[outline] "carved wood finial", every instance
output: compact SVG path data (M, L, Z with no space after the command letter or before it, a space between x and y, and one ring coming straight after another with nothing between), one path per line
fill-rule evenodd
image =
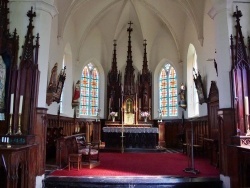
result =
M28 11L27 15L29 18L30 23L34 22L33 21L33 18L36 17L36 12L33 12L33 7L30 8L32 9Z
M146 41L148 40L144 39L144 44L143 42L144 50L143 65L142 74L147 74L148 72L148 66L147 61L148 63L147 58L147 53L146 48L147 44Z
M236 12L233 13L233 17L237 17L236 18L239 22L239 18L242 17L242 13L239 9L238 11L238 6L236 6Z

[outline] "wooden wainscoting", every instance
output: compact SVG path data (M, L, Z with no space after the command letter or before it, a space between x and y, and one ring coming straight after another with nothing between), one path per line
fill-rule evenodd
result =
M61 138L78 134L84 133L86 138L86 141L90 142L93 141L97 142L101 142L101 125L99 121L96 121L92 119L75 118L65 117L56 115L52 115L48 114L47 117L48 122L47 131L46 155L46 161L55 161L56 156L57 144L57 140Z
M182 143L185 142L185 134L186 130L190 128L192 122L194 130L194 143L197 143L200 139L200 135L204 135L202 136L205 137L208 135L208 121L207 116L197 118L193 119L192 118L184 120L184 125L182 124L182 120L178 119L174 120L164 121L160 123L161 127L160 131L164 131L164 135L163 133L158 133L165 136L165 143L166 147L175 148L180 148L182 147ZM164 128L162 127L164 124Z

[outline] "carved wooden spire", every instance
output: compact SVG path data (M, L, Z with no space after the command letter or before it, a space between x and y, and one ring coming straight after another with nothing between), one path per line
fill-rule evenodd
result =
M1 3L0 8L1 6L0 11L0 35L3 36L7 34L8 32L8 30L9 20L7 16L8 16L9 10L8 6L7 6L9 1L7 0L0 0L0 5ZM2 40L5 37L1 37Z
M24 45L22 46L23 50L22 55L20 58L20 66L18 72L18 82L19 90L16 96L22 96L23 96L22 117L22 122L24 132L28 134L33 134L34 129L33 125L36 114L35 115L35 110L37 106L38 91L39 85L40 72L38 69L38 58L39 38L38 34L36 38L35 45L33 43L34 38L33 34L33 30L34 26L32 25L33 19L36 15L31 6L31 10L26 13L29 18L29 24L27 27L27 33L25 37ZM17 97L17 101L20 99ZM19 109L14 109L17 110Z
M144 50L143 65L142 74L147 74L149 72L148 67L147 61L148 63L147 58L146 45L147 47L146 39L145 39L143 44L144 46Z
M120 91L119 93L121 83L121 79L120 70L118 74L117 65L116 49L117 43L116 45L116 40L114 40L114 45L113 43L114 49L112 64L111 69L108 74L108 85L107 89L108 95L108 111L108 115L111 111L118 112L119 107L119 103Z
M127 24L129 24L129 28L126 30L129 32L128 41L127 61L126 69L125 69L124 86L124 94L127 95L134 94L135 92L134 72L134 69L132 63L133 63L132 56L131 36L131 32L134 30L131 27L132 23L133 24L131 21Z
M234 55L235 55L233 64L236 66L240 66L240 67L244 66L248 66L247 55L246 51L246 47L244 43L244 36L243 38L240 22L240 17L242 17L242 15L241 11L238 10L238 6L236 6L236 12L234 12L233 17L237 18L236 19L236 24L235 26L236 30L236 34L235 38L236 44L232 46L234 46L235 51ZM232 38L231 39L232 41ZM232 43L233 45L233 42Z
M39 37L37 35L37 39L36 43L37 43L34 47L33 42L34 37L33 34L33 30L34 26L32 24L34 16L35 18L37 13L33 12L33 8L32 6L30 11L28 11L27 15L29 18L29 25L26 27L28 28L27 33L25 37L25 42L23 46L22 45L23 51L21 58L20 56L21 61L20 65L22 69L24 66L28 67L34 65L32 64L37 64L37 60L35 63L34 53L34 48L36 48L36 53L39 46L38 43L38 39ZM35 54L36 57L38 55L36 54Z
M138 84L139 92L139 96L141 99L141 107L140 105L141 111L150 111L150 105L149 101L151 100L151 91L152 87L151 80L151 73L148 68L147 54L146 47L147 46L146 39L145 39L143 44L144 48L144 52L143 63L142 70L141 74L138 74L138 80L139 80Z
M108 83L109 85L113 85L120 80L120 71L118 74L117 65L116 49L117 43L116 45L116 40L114 40L114 45L113 43L114 49L113 58L112 62L112 66L111 69L108 74Z

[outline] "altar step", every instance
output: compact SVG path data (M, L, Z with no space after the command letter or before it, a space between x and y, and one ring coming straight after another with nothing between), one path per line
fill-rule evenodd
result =
M64 188L76 188L74 187L83 188L94 188L101 187L106 188L104 187L111 188L122 188L126 187L131 188L161 188L165 187L178 188L209 188L213 187L214 188L222 188L222 181L218 178L195 178L181 177L159 176L117 176L113 177L109 176L105 176L101 177L47 177L44 181L44 188L53 188L57 187Z
M182 153L182 150L177 148L169 148L160 147L156 148L124 148L123 152L146 152L144 153L151 152L156 152L173 153ZM100 150L102 152L122 152L122 148L109 148L101 147Z
M162 152L164 151L156 149L150 148L124 148L124 150L122 151L122 149L120 148L103 148L99 150L102 152L144 152L142 153L152 152L150 153L155 152Z

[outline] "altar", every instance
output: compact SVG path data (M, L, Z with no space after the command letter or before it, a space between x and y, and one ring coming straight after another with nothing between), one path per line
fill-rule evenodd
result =
M105 148L113 149L122 148L122 145L126 150L126 148L143 149L143 148L148 149L155 149L157 145L158 141L158 132L159 134L158 128L154 127L140 127L124 126L120 127L113 126L109 127L103 127L105 146Z
M129 27L127 28L128 34L128 44L126 65L123 79L122 77L122 72L117 69L116 48L116 40L114 40L114 48L111 68L108 74L107 85L107 117L105 121L105 127L103 127L103 137L105 144L105 148L114 148L118 149L125 148L148 148L155 149L158 143L158 138L159 132L158 128L152 127L153 123L152 114L152 74L148 67L147 54L146 48L147 44L145 39L143 44L144 48L144 52L142 62L142 69L138 70L133 67L131 34L133 30L132 27L133 22L129 22Z

